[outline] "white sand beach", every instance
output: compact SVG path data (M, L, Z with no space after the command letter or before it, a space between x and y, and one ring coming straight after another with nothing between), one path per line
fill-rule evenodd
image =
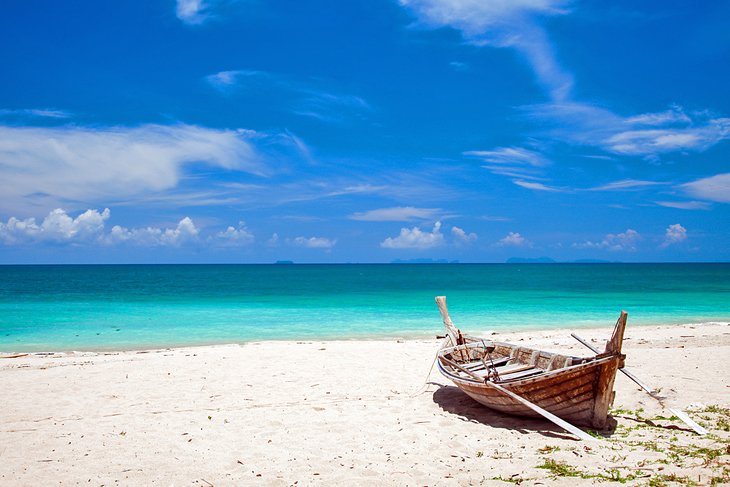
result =
M0 421L0 481L5 485L337 485L506 485L513 483L540 485L612 484L611 479L628 481L629 485L709 485L730 479L730 407L730 324L708 324L654 327L628 327L624 345L627 367L668 398L666 403L686 410L712 433L701 438L679 421L655 419L670 413L621 374L616 378L615 430L592 444L578 441L547 421L509 417L482 407L453 386L434 369L427 378L438 344L438 340L384 341L268 342L136 352L32 354L0 359L0 389L3 397ZM590 356L566 330L501 334L499 339ZM580 330L581 335L599 345L610 335L610 329Z

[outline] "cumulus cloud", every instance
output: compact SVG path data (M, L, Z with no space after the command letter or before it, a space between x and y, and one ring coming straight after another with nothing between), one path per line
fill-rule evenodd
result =
M0 126L0 165L3 169L0 181L0 208L12 206L21 207L35 196L58 201L103 201L173 188L180 182L185 164L203 163L220 168L263 175L268 171L266 167L267 156L257 148L257 144L273 147L291 147L287 137L269 137L252 131L212 129L193 125L178 124L169 126L150 124L136 127L82 127L78 126L32 127Z
M397 249L424 249L436 247L444 244L444 236L440 231L441 225L441 221L435 223L431 232L426 232L417 227L410 228L401 228L400 233L397 237L389 237L379 244L382 248Z
M730 173L724 173L709 177L700 179L681 185L680 188L690 195L701 199L723 203L730 203Z
M385 208L356 213L350 215L349 219L364 221L410 221L418 219L432 219L435 215L439 214L442 210L438 208L418 208L409 206L407 207L399 207Z
M110 233L104 239L106 243L110 244L129 243L141 246L173 246L175 247L198 240L199 231L190 217L185 217L179 221L175 228L161 228L157 227L135 228L130 229L116 225L112 228Z
M665 232L665 236L664 241L661 245L662 248L665 248L671 245L678 244L684 242L687 238L687 231L681 224L677 223L678 224L672 224L668 226Z
M560 66L551 43L545 31L539 23L542 17L564 14L569 2L561 0L497 0L493 1L473 0L401 0L401 4L405 6L413 12L421 25L430 28L450 27L460 31L465 40L475 45L513 48L519 52L531 67L538 81L549 93L553 99L563 99L568 97L573 84L572 76Z
M506 236L498 241L496 245L501 247L512 246L518 247L531 246L531 242L524 237L520 233L514 232L509 232Z
M454 226L451 228L451 232L454 238L457 243L471 243L477 240L478 238L477 234L472 232L473 233L468 233L461 228Z
M330 249L335 246L337 240L332 240L327 238L321 237L308 237L299 236L292 240L293 245L301 247L309 248L322 249Z
M599 249L613 251L636 251L636 246L641 237L639 233L632 229L627 229L625 232L617 234L608 234L599 242L588 241L580 243L575 243L571 246L575 248L584 249Z
M225 231L218 232L215 236L215 240L220 244L226 246L238 246L247 245L253 243L255 239L254 235L250 232L243 221L240 221L237 228L229 225Z
M89 209L74 218L68 215L64 210L59 208L51 211L39 225L34 218L20 220L14 217L10 217L7 223L0 222L0 241L6 244L17 244L39 242L74 243L89 242L100 237L104 229L104 223L110 216L110 210L107 208L102 211Z

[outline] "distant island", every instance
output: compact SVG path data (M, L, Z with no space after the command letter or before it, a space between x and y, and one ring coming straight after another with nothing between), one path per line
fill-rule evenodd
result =
M620 263L620 262L596 259L582 259L570 261L564 261L560 262L548 257L528 258L516 257L512 257L508 259L507 258L506 263L511 264L533 264L537 263L542 264L567 263Z
M458 260L454 260L450 261L446 259L415 258L417 259L398 259L391 261L391 264L458 264L459 262Z

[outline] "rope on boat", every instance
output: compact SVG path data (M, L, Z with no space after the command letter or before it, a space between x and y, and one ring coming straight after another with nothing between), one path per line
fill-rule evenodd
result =
M451 339L447 336L444 340L440 342L438 350L437 350L431 365L422 385L412 394L409 397L413 398L425 392L428 386L428 380L432 372L437 359L439 351L444 348L447 342Z

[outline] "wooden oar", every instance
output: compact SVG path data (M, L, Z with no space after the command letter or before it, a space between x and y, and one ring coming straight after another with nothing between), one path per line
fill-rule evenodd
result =
M462 367L456 363L441 355L439 358L444 360L448 364L490 387L495 389L503 394L508 396L524 405L560 427L573 434L582 440L591 442L597 440L573 425L547 411L515 393L501 386L487 380Z
M663 399L656 395L657 394L641 381L632 373L625 368L618 369L638 385L653 398L659 402L662 407L664 407L671 412L700 435L704 435L708 433L708 431L689 417L684 411L676 408L671 408L664 404ZM598 355L599 352L596 348L572 332L571 336Z

